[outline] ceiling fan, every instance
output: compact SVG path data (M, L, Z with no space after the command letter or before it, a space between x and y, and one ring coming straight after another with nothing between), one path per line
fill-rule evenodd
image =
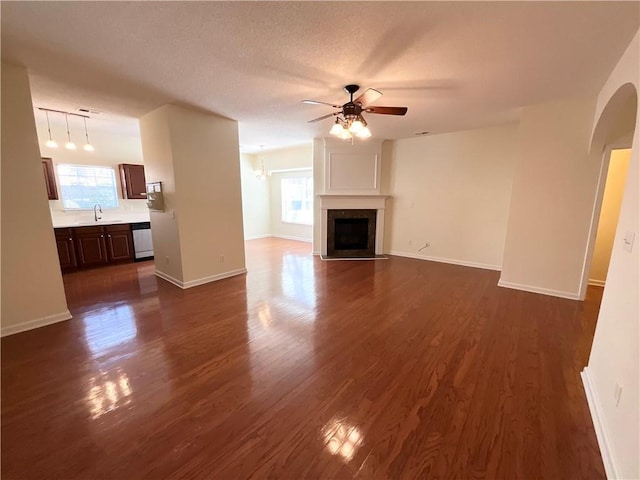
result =
M320 101L310 100L303 100L302 103L322 105L327 105L340 110L309 121L310 124L331 117L337 117L330 133L345 139L351 138L355 135L361 138L366 138L371 136L367 123L362 114L364 112L369 113L389 115L405 115L408 109L407 107L398 107L368 106L382 96L382 93L377 90L370 88L354 99L353 96L359 89L359 85L350 84L345 86L344 89L350 96L350 100L343 105L338 105Z

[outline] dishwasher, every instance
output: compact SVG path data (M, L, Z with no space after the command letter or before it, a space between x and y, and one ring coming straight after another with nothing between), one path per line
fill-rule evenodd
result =
M132 223L131 227L133 238L135 256L135 260L138 261L150 259L154 259L154 255L151 231L150 222L141 222L137 223Z

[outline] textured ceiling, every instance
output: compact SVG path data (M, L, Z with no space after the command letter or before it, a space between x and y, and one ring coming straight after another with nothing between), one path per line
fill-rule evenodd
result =
M2 2L2 59L29 67L34 105L69 110L82 106L104 112L98 126L132 132L137 129L137 118L166 103L174 102L198 107L239 121L240 143L252 149L261 144L271 148L299 143L327 134L331 119L309 125L306 121L332 111L329 107L301 104L303 98L342 104L348 100L341 87L350 82L378 89L385 94L375 105L408 106L407 117L371 115L366 116L375 137L394 139L410 137L423 130L438 133L486 126L517 119L520 107L576 95L596 94L640 24L640 3L634 2Z

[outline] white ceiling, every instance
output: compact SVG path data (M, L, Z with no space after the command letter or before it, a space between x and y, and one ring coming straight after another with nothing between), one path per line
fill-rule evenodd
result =
M310 124L306 121L333 111L330 107L301 104L304 98L342 104L348 99L342 88L348 82L378 89L385 94L375 105L409 107L406 117L367 115L374 137L393 139L411 137L422 130L437 133L487 126L517 119L520 107L571 96L596 94L640 24L640 2L1 2L2 59L26 66L30 71L34 105L71 111L81 106L102 111L100 128L137 132L137 118L166 103L174 102L198 107L239 121L240 143L250 150L263 143L268 148L307 142L312 138L326 136L332 119Z

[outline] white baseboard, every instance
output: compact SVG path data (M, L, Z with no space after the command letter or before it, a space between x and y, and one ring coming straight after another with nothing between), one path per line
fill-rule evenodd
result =
M321 252L319 251L312 251L312 255L317 256L321 255Z
M244 239L245 241L250 240L254 240L259 239L268 238L272 236L271 234L257 234L259 235L254 235L246 236Z
M585 367L581 373L582 380L596 435L605 469L605 472L608 479L616 479L618 477L606 434L601 421L599 402L596 394L592 387L590 379L588 367Z
M310 238L298 237L286 235L276 234L271 234L272 237L284 239L297 241L309 243L312 243L312 239Z
M528 292L541 294L563 298L574 300L580 300L580 296L579 293L568 292L555 290L546 288L515 283L511 282L506 282L500 279L498 283L498 286L506 288L514 289Z
M589 279L588 281L588 285L595 286L604 287L605 285L605 281L593 279Z
M428 256L419 254L410 253L395 251L389 251L388 255L398 256L417 259L457 265L492 270L499 271L503 268L499 265L493 265L454 259Z
M155 271L155 275L183 289L186 289L212 282L247 273L246 268L243 268L222 273L184 282L177 279L165 273L158 270Z
M71 319L72 316L68 309L64 311L64 312L17 324L0 328L0 336L2 337L42 327L48 325Z

